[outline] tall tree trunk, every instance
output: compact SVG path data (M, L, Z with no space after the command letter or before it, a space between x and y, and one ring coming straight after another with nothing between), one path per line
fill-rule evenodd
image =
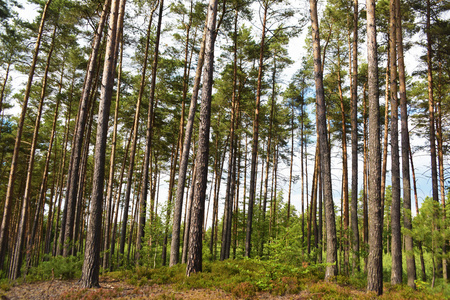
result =
M357 95L358 79L358 18L359 14L358 7L358 0L354 0L353 26L352 57L352 67L351 102L351 134L352 168L351 199L351 221L352 239L353 261L352 270L354 275L360 270L359 241L358 212L358 135L357 117L358 101Z
M442 92L441 83L438 83L438 89L439 99L437 105L437 112L438 114L436 122L437 132L436 141L437 139L438 155L439 179L440 192L442 208L442 216L444 224L446 219L446 210L445 189L444 166L443 140L442 123L442 111L441 104L443 100L442 97ZM447 282L448 278L446 253L448 248L447 243L449 242L445 242L442 249L443 258L442 259L442 263L443 279ZM438 77L440 82L442 82L442 62L439 62L439 73Z
M190 106L183 145L183 151L180 163L176 198L174 209L173 223L170 260L170 266L177 264L179 260L180 234L182 208L186 178L187 168L194 122L198 96L198 91L199 91L205 52L205 44L207 28L205 27L201 44L192 94Z
M193 160L194 162L192 166L192 176L190 188L191 190L186 200L186 208L185 210L187 215L185 219L183 242L183 247L182 252L181 263L184 264L187 262L188 251L189 245L189 237L191 222L191 217L193 198L194 192L193 192L196 179L196 159L195 156Z
M90 103L90 110L89 121L86 125L86 135L84 141L84 148L81 161L81 166L79 174L79 179L78 194L76 198L77 199L75 209L74 227L73 234L71 238L71 245L69 250L68 255L76 256L76 245L77 239L81 232L80 227L82 227L84 222L82 216L83 212L86 207L85 202L86 204L86 180L88 164L89 151L91 136L92 133L96 99L95 98L97 93L93 91ZM88 197L90 202L91 198Z
M398 107L397 84L397 67L396 63L397 59L396 48L396 7L395 0L390 0L390 15L389 34L390 70L390 89L391 111L391 160L392 197L391 212L391 230L392 234L391 251L392 258L391 281L391 285L402 284L402 260L401 237L400 186L400 163L399 159L398 126Z
M397 48L399 79L400 100L401 120L401 142L402 164L403 190L403 220L404 228L407 230L404 234L407 271L407 283L411 288L415 289L416 269L415 264L413 239L410 233L412 229L411 200L411 189L409 163L409 153L410 145L408 125L407 99L406 96L406 82L403 44L401 11L400 4L400 0L396 0L396 34L398 50Z
M301 142L300 140L301 146L301 182L302 186L301 191L301 210L302 218L301 222L302 232L302 250L304 245L305 228L305 212L304 208L305 192L304 190L305 186L305 173L307 173L308 172L304 168L305 165L307 165L307 159L305 163L305 159L304 150L307 147L303 146L305 145L304 130L304 117L305 119L304 110L304 89L302 89L301 106ZM307 181L306 179L306 183L307 185ZM302 252L303 254L303 249Z
M157 3L153 7L150 13L149 23L147 30L146 45L144 57L144 62L141 75L140 87L136 106L133 129L134 128L133 138L130 155L130 162L128 170L127 182L125 195L124 202L124 208L122 220L122 225L119 254L124 255L126 236L126 230L128 218L129 207L134 169L136 152L139 123L140 111L142 99L144 91L146 84L146 72L148 63L148 59L150 42L151 24L152 26L153 14L157 7ZM143 209L145 215L145 206Z
M343 239L344 247L344 273L348 275L349 271L349 211L348 170L347 145L347 136L346 119L344 101L342 86L342 81L340 72L341 68L340 53L339 44L338 47L337 52L338 68L338 87L340 102L341 109L342 129L342 161L343 159L342 168L342 188L343 210L343 221L344 241Z
M54 47L54 43L56 34L56 25L53 31L50 49L47 56L46 67L44 73L39 105L31 144L30 157L28 163L24 195L16 241L13 254L11 259L11 263L9 277L10 280L14 280L18 278L20 272L20 268L22 264L22 251L25 235L27 216L32 214L28 207L31 201L30 197L31 193L32 175L34 167L35 155L41 121L41 117L46 93L49 68Z
M108 183L105 202L106 204L105 223L104 230L103 251L104 253L102 262L103 270L106 271L108 263L108 253L110 244L111 228L111 223L113 192L115 167L117 134L118 118L120 98L121 75L122 73L123 47L123 42L117 39L117 43L121 43L121 47L119 60L118 75L116 94L116 99L114 117L114 124L112 142L110 159L109 170Z
M146 146L144 157L144 163L142 181L139 202L140 200L140 219L139 238L141 243L144 233L143 230L145 225L146 203L148 194L150 173L150 169L152 146L153 131L154 109L156 106L155 99L156 81L159 56L159 49L161 29L162 19L164 4L164 0L160 0L159 7L157 30L156 34L154 56L152 69L149 104L149 108L147 117Z
M314 202L315 202L314 198L317 197L317 189L318 175L319 153L319 147L316 143L315 160L313 175L313 179L311 189L311 203L309 206L309 210L307 209L308 216L307 225L307 253L310 254L311 252L311 237L313 218L313 216L315 220L315 215L313 214L314 208Z
M36 65L40 48L40 44L49 7L52 1L53 0L48 0L45 5L43 10L37 38L35 46L27 83L20 117L18 124L14 148L12 157L10 173L9 175L5 200L2 222L0 228L0 269L3 269L7 248L9 229L9 222L11 213L13 196L14 189L13 189L17 167L17 165L23 130L27 109L28 102L31 90Z
M103 201L104 181L106 153L106 142L110 109L114 82L115 64L115 53L116 33L118 25L118 17L119 7L125 4L125 0L114 0L112 2L109 21L108 36L102 79L101 92L98 115L96 141L94 157L94 172L92 188L92 199L90 206L89 226L86 239L85 255L80 283L83 288L99 287L100 252L101 242L102 209Z
M88 113L89 99L93 80L95 73L95 67L102 38L103 29L106 21L108 8L111 0L105 0L101 17L95 35L88 67L80 103L72 149L69 172L67 180L65 206L65 210L62 225L60 243L63 248L63 256L68 256L70 249L69 242L73 235L73 230L74 224L76 199L78 192L78 177L80 166L84 133Z
M369 213L370 217L369 222L369 249L368 264L367 268L368 272L367 278L368 282L367 289L381 295L383 291L382 254L382 212L380 198L381 168L380 149L379 108L377 50L375 16L375 0L366 0L367 12L367 38L368 60L368 77L369 99L369 143L370 147L369 156Z
M313 46L314 62L314 68L316 91L317 129L319 138L320 158L324 191L323 189L324 196L325 210L326 217L327 247L326 259L327 265L325 275L325 280L329 280L333 277L337 275L337 252L336 229L334 209L334 205L332 197L331 167L330 160L330 150L327 137L325 100L324 96L322 62L321 64L320 49L319 24L317 14L317 4L315 0L310 0L310 6Z
M193 201L192 205L189 244L189 250L186 271L186 275L189 276L194 273L202 271L202 231L204 215L205 196L207 180L209 149L209 143L211 104L211 98L213 79L214 55L214 48L217 8L217 0L210 0L207 18L207 31L205 43L205 69L203 73L203 78L202 99L200 111L200 115L199 136L196 169L197 176L196 176Z
M363 150L364 154L363 169L363 242L366 250L368 246L369 236L368 238L369 232L369 228L368 205L368 136L367 129L368 125L367 104L367 96L366 90L367 84L364 84L363 91L363 117L364 121L363 127L364 145ZM367 273L367 268L368 256L363 260L365 261L364 266L364 272ZM383 205L381 209L383 212Z
M430 0L427 0L426 25L427 47L427 63L428 67L427 69L428 91L429 117L429 134L431 162L432 192L433 200L437 202L439 201L438 189L437 170L436 154L435 137L435 119L434 112L435 108L433 91L434 85L433 79L432 56L432 49L431 26L431 7Z
M25 273L27 273L28 269L31 265L31 259L32 249L34 246L34 241L40 217L41 214L43 214L43 209L45 205L45 197L47 185L49 166L52 150L58 116L60 101L61 97L58 97L57 96L57 100L53 120L52 129L50 137L49 146L47 151L43 174L38 196L37 205L36 209L33 223L31 231L28 238L27 245L27 249L26 266ZM64 66L63 62L59 86L58 96L60 96L63 84ZM51 211L51 203L48 215L48 220L50 219ZM49 51L48 61L47 62L49 66L51 56ZM52 41L51 52L53 49L54 44ZM55 25L54 34L56 33L56 27ZM52 39L54 40L54 35ZM53 197L49 198L52 199Z
M116 233L117 229L117 223L119 212L119 203L123 184L123 180L126 163L126 159L128 156L129 149L131 142L132 137L134 128L132 128L126 147L124 156L124 160L122 163L122 165L118 182L119 182L118 189L118 191L116 191L115 200L115 205L114 203L115 210L114 217L114 221L112 222L113 226L111 237L110 248L109 259L109 263L110 271L112 271L113 267L112 260L115 250Z
M253 220L253 208L255 199L257 170L258 139L259 133L259 115L261 94L262 84L263 68L264 50L265 46L266 24L268 10L268 6L266 3L264 6L264 12L262 28L262 34L260 46L259 68L258 72L257 87L256 95L255 112L253 122L253 131L252 154L251 168L250 183L249 192L248 213L246 234L245 251L245 256L250 258L251 252L251 239Z
M171 165L168 193L167 206L167 211L165 223L164 228L164 238L162 252L162 265L165 266L166 264L167 256L167 252L168 232L169 222L172 210L172 200L175 172L176 174L176 165L178 152L178 148L177 148L179 144L177 140L177 144L172 146Z
M234 41L233 58L233 78L232 85L233 87L231 101L230 139L230 145L228 161L228 170L225 201L224 222L224 229L222 233L222 237L221 260L227 259L229 258L231 243L231 230L233 214L233 203L234 191L232 188L232 180L236 170L234 169L235 151L234 145L235 143L235 132L237 112L237 99L236 95L237 85L237 42L238 26L237 28L238 20L238 10L235 8L234 25L234 32L233 37Z
M389 74L390 66L389 68L390 60L390 54L387 50L387 56L388 56L387 60L386 69L385 79L386 83L385 88L385 116L384 127L383 148L382 159L381 182L381 199L383 214L384 216L384 209L386 185L387 162L388 148L388 144L389 122ZM387 46L389 49L389 44Z
M115 39L115 66L118 58L119 59L118 76L116 94L116 101L114 119L114 124L112 142L110 161L110 166L108 180L107 192L105 203L106 201L106 218L105 222L103 248L104 255L103 258L103 269L106 270L108 262L108 254L110 238L112 207L113 186L115 166L114 164L116 153L116 147L118 115L121 91L120 89L122 72L123 52L123 23L125 12L125 2L122 2L118 12L118 27ZM120 51L120 57L119 54L119 49Z

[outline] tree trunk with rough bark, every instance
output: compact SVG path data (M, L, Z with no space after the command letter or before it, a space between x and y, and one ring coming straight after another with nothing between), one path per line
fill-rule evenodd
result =
M210 122L211 112L211 98L213 79L214 55L214 45L216 24L217 6L217 0L211 0L209 4L207 19L207 30L205 42L205 69L203 73L203 79L202 98L200 114L199 136L196 167L196 178L193 192L194 194L192 206L189 242L189 250L186 271L186 276L202 271L202 232L203 226L208 167Z
M70 161L69 166L70 166L67 178L65 206L65 210L62 225L61 223L60 246L57 248L62 250L63 256L68 256L70 250L69 243L73 236L75 213L75 208L77 201L79 172L81 161L84 133L88 112L89 100L91 93L91 89L95 74L95 69L98 55L100 48L104 26L107 18L107 14L111 0L105 0L102 12L94 39L86 76L80 101L79 108Z
M400 0L396 0L396 32L397 44L398 68L400 99L401 121L401 143L402 165L403 189L403 220L404 228L411 232L412 229L411 198L410 168L409 170L409 153L410 145L408 123L408 117L406 91L406 82L404 56L401 13ZM407 271L407 283L411 288L415 289L416 271L414 253L414 248L412 235L405 231L404 236Z
M369 143L370 147L369 152L369 213L369 252L367 268L368 273L367 278L368 282L367 286L367 290L376 292L380 296L383 291L382 254L382 216L380 188L381 178L380 141L379 114L380 116L379 108L377 50L375 16L375 0L366 0L367 12L367 38L368 60L368 84L369 106Z
M390 58L390 90L391 112L391 168L392 190L391 217L391 231L392 235L391 244L392 266L391 273L391 285L402 284L402 265L401 228L400 181L400 162L399 158L398 127L398 106L397 83L397 71L396 32L396 7L395 0L390 0L389 46Z
M116 34L118 25L118 16L119 8L126 0L113 0L109 20L108 35L102 79L101 92L98 115L95 152L94 155L94 173L93 177L91 203L90 202L89 226L87 233L84 259L80 283L83 288L99 287L99 278L101 238L102 213L106 154L106 141L108 130L108 125L113 88L114 83L115 65Z
M185 135L182 150L183 148L179 169L179 173L177 187L177 191L174 209L172 235L171 248L170 261L169 265L172 266L178 263L179 259L180 236L181 226L181 217L184 192L186 181L186 177L189 155L190 154L191 142L197 104L198 94L202 72L205 52L206 28L205 28L201 44L194 83L191 99L190 107L185 131ZM185 246L183 248L184 251Z
M332 195L331 169L330 158L330 150L327 137L326 116L325 100L324 96L322 64L320 54L320 48L319 25L317 13L317 4L315 0L310 0L310 7L313 45L314 65L314 70L316 90L317 127L319 139L319 148L323 185L323 191L325 207L327 240L326 260L327 264L325 275L325 280L329 280L337 275L337 245L335 216Z
M359 13L358 8L358 0L354 0L353 26L352 57L352 74L351 97L351 139L352 163L351 202L351 220L352 240L353 260L352 271L354 276L360 269L359 242L358 211L358 135L358 126L357 121L358 100L357 96L358 78L358 17Z

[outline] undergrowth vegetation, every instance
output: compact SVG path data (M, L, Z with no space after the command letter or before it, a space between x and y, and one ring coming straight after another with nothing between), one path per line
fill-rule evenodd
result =
M186 265L177 265L173 267L163 267L155 268L144 266L129 268L105 274L109 277L135 286L136 294L142 286L165 285L178 292L200 289L222 290L239 299L249 299L256 298L259 293L264 292L276 296L299 294L309 299L376 299L376 294L366 292L366 275L362 272L349 276L338 275L330 282L324 282L324 271L327 264L295 264L271 260L251 259L245 259L218 261L213 262L203 261L203 270L188 277L185 276ZM58 279L63 280L79 278L81 274L82 258L73 256L67 258L59 257L51 258L35 267L30 269L26 278L26 282L43 281ZM427 282L417 281L417 290L413 290L405 285L391 286L386 279L384 292L380 299L450 299L450 289L446 283L438 281L434 288ZM114 298L122 296L120 289L115 291L100 289L77 289L65 292L60 296L66 299L95 299ZM13 283L2 280L0 284L0 289L7 292Z
M251 299L255 297L258 292L267 292L275 296L301 293L311 299L372 299L377 295L366 292L366 277L362 272L351 276L336 276L332 282L324 282L324 276L325 264L296 266L288 264L256 259L243 259L241 260L231 260L212 262L203 262L203 272L194 274L189 277L185 277L185 265L178 265L174 267L162 267L158 268L138 267L132 270L126 270L109 273L109 276L126 281L130 284L137 286L159 284L170 284L175 290L208 289L221 289L238 298ZM442 299L450 297L450 290L443 287L439 289L432 289L427 283L419 282L417 292L404 285L392 287L387 283L385 293L380 299Z

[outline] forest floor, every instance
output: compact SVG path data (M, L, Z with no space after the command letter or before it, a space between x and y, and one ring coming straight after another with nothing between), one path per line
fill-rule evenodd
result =
M250 259L204 262L202 272L195 273L188 277L185 276L186 265L177 265L173 267L152 268L148 266L142 266L106 273L100 277L100 288L84 289L77 283L81 275L81 260L73 257L69 258L57 257L32 268L25 279L22 278L14 282L10 282L6 279L0 279L0 299L83 299L87 300L100 299L218 299L344 299L450 299L450 289L446 283L438 289L430 287L429 283L417 281L417 291L405 285L390 286L389 276L385 276L383 295L379 297L366 291L367 282L363 273L358 273L352 276L337 276L328 282L324 281L324 266L304 263L290 264Z
M268 292L257 292L253 295L249 295L240 297L217 288L213 289L207 288L184 290L180 290L172 284L159 284L136 286L129 284L125 281L106 276L100 277L100 288L88 289L84 289L79 286L76 280L56 280L28 283L23 283L9 287L9 291L0 291L1 299L26 299L30 300L45 299L200 299L237 299L241 298L254 299L322 299L327 294L324 292L320 293L311 292L307 290L301 291L296 294L274 295ZM353 290L351 298L367 298L368 295L363 291Z

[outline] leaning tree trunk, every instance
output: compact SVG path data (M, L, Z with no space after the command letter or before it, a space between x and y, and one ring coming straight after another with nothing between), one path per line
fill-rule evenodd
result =
M324 96L322 64L320 54L320 49L319 26L317 14L317 2L314 0L310 0L310 7L313 45L314 61L314 68L316 92L317 126L317 130L319 138L320 157L323 185L326 218L327 248L326 259L327 265L325 275L325 280L331 280L331 278L337 275L337 252L336 229L334 207L332 196L331 169L330 158L330 150L327 137L326 116L325 100Z
M367 38L368 60L369 113L369 143L370 147L369 156L369 213L370 217L369 222L369 249L368 264L367 268L368 272L367 278L368 282L367 287L368 291L375 291L379 296L383 293L382 253L382 216L380 191L381 175L380 144L380 130L378 82L378 67L375 16L375 0L367 0Z
M33 57L28 77L20 118L18 123L16 136L12 159L10 172L8 181L5 201L2 222L0 228L0 269L3 269L3 267L7 249L7 238L9 234L9 221L11 213L13 196L13 189L15 178L22 135L27 109L28 102L31 90L35 69L37 62L40 46L42 36L49 6L53 0L48 0L44 7L42 15L37 38L34 50Z
M119 6L126 1L124 0L113 0L111 7L107 44L102 79L101 92L98 115L96 141L94 160L94 171L89 226L86 239L85 255L80 283L83 288L99 287L99 279L101 236L102 214L106 151L106 141L108 130L108 125L113 88L114 83L115 63L115 53L116 33L118 25L118 16Z
M202 98L200 114L199 136L196 169L196 178L193 192L194 192L191 215L191 220L189 242L189 250L186 271L186 277L194 273L202 271L202 231L204 215L205 197L207 181L209 146L210 120L211 108L211 98L213 79L214 55L214 48L217 8L217 0L210 0L207 19L207 30L205 44L205 69L203 73L203 79Z

